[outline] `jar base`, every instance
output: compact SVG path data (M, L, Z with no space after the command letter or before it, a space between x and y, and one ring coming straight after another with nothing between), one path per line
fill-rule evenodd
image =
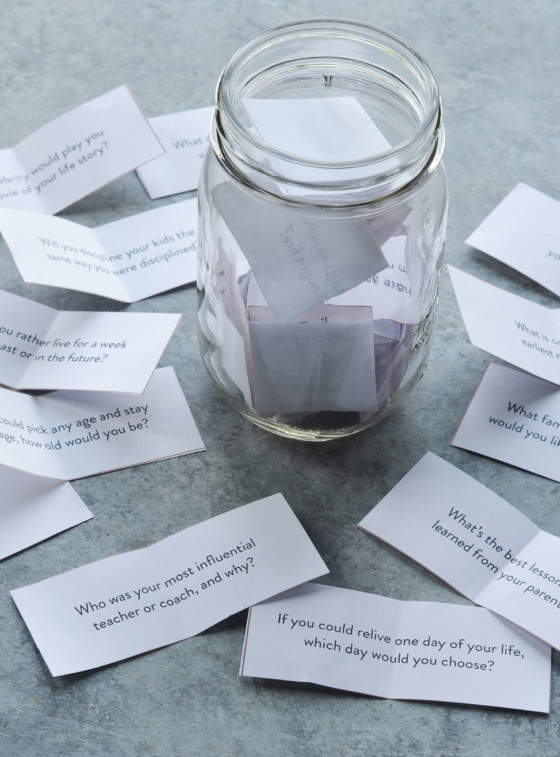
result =
M288 422L286 418L267 418L253 414L240 405L230 396L222 391L228 401L244 418L260 428L276 435L295 441L322 443L339 440L359 433L376 425L394 410L396 403L389 399L382 408L366 420L360 420L358 412L320 412Z

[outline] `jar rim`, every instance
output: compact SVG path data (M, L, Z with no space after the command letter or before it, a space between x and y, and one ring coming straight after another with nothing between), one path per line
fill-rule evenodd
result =
M349 186L371 181L383 188L382 194L391 193L417 176L428 166L433 167L433 154L441 154L444 140L439 89L435 75L421 54L399 37L388 31L363 22L340 18L324 17L280 24L265 30L250 39L240 46L223 69L216 90L217 127L221 138L235 154L234 162L241 174L259 171L279 180L301 185L316 185L322 181L322 174L336 172L336 186ZM389 147L358 158L341 160L315 158L291 152L270 144L256 132L247 129L237 106L240 100L239 83L250 84L242 79L249 71L248 64L254 64L260 54L289 40L304 39L315 41L322 37L329 40L348 39L368 52L374 51L400 67L417 87L417 102L421 113L417 123L401 141ZM310 170L308 178L294 180L290 169L295 165L304 166ZM263 166L262 153L274 158L275 170ZM301 60L305 60L305 49L301 49Z

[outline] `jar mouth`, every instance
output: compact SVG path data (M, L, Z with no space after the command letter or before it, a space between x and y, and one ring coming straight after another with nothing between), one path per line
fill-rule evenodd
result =
M444 142L439 91L434 74L422 56L401 39L386 31L360 22L333 18L322 18L277 26L263 32L240 47L223 70L216 91L215 149L227 156L235 172L270 191L270 183L285 182L301 187L318 187L330 192L337 188L342 191L361 192L367 187L377 197L388 195L407 185L428 167L434 167L434 156L441 157ZM267 141L253 126L243 102L253 99L281 100L344 97L353 98L387 139L373 149L364 148L361 153L350 158L333 154L319 157Z

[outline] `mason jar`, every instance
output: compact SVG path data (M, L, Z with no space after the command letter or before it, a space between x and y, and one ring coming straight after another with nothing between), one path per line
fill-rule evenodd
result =
M325 441L356 433L376 423L403 400L422 375L427 360L435 313L447 218L447 185L442 159L444 139L439 89L427 62L406 43L386 31L348 20L318 19L275 27L246 42L233 56L219 77L209 148L203 164L199 186L198 335L202 358L214 382L244 417L271 432L300 440Z

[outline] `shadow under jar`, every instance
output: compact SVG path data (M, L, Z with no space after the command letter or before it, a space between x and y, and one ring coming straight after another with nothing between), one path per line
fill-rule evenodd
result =
M211 376L233 405L249 420L274 433L301 440L326 441L356 433L379 421L403 399L420 378L426 363L435 312L445 236L448 196L442 157L444 138L438 85L427 63L402 40L371 26L339 19L320 19L276 27L247 42L231 57L218 82L210 145L203 164L199 186L198 333L201 354Z

